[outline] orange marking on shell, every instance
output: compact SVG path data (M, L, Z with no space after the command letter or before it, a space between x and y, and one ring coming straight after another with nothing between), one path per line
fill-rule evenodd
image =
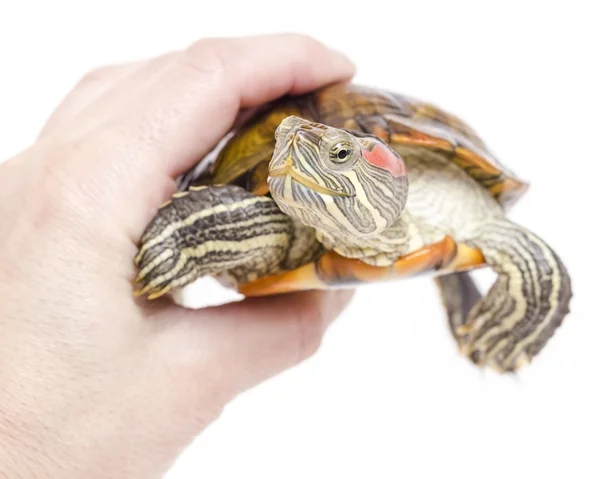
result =
M484 256L481 250L477 248L473 248L461 243L456 245L456 254L452 260L443 268L450 271L463 271L482 266L486 264Z
M260 183L257 183L259 184L253 186L249 191L255 195L259 196L263 196L267 195L270 191L268 185L268 183L264 182Z
M436 148L441 150L450 152L454 150L454 146L447 141L442 139L438 139L427 135L419 134L410 135L395 133L391 137L391 143L395 143L405 145L426 146L424 147Z
M471 269L485 265L485 260L481 251L463 244L458 244L448 235L439 242L424 247L399 259L393 265L386 267L371 266L357 259L346 258L332 251L327 252L316 261L291 271L265 277L239 286L238 292L246 296L265 296L296 291L350 287L360 284L401 279L427 273L434 274Z
M305 290L322 289L326 289L327 285L321 281L316 270L316 263L309 263L294 270L260 278L249 283L243 284L238 287L238 292L248 297L264 296Z
M456 256L457 250L457 246L454 240L450 237L446 236L439 242L420 249L400 259L394 263L393 268L396 275L416 274L421 271L428 270L434 268L442 268L448 265Z
M498 199L504 206L507 209L511 208L528 190L530 186L529 184L509 177L505 179L503 183L496 184L489 189L490 193Z
M389 171L394 177L405 176L406 174L406 168L401 158L394 152L390 149L380 144L376 144L371 151L364 149L362 150L363 156L369 163L375 166Z
M517 192L524 192L529 188L529 184L521 181L518 181L510 177L505 179L503 183L494 186L489 190L494 194L508 193Z
M254 167L248 176L247 181L247 189L252 193L259 196L267 195L269 193L269 189L267 179L269 172L269 161L263 161Z
M383 141L387 143L389 140L389 132L385 129L379 125L375 125L372 129L372 133Z
M501 171L493 165L490 162L471 150L463 147L457 147L455 150L456 155L460 158L466 160L472 164L475 165L482 170L491 174L499 175Z

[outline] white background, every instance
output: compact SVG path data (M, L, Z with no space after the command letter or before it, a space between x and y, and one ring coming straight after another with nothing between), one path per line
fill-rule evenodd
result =
M600 113L598 64L600 35L593 1L527 2L396 1L388 4L367 0L353 7L348 2L280 1L218 2L187 1L151 2L105 0L101 2L34 1L0 2L0 159L14 154L29 144L54 106L83 73L96 66L146 57L184 46L198 38L293 30L308 33L346 52L358 64L357 80L430 100L462 116L475 127L502 160L533 186L510 215L543 236L562 256L571 273L575 295L570 316L540 356L516 378L476 369L456 352L432 281L426 278L361 288L351 307L329 331L320 350L311 360L242 396L182 456L169 475L169 479L258 477L269 479L360 477L389 478L444 478L599 477L598 451L600 430L599 395L600 338L598 274L598 180Z

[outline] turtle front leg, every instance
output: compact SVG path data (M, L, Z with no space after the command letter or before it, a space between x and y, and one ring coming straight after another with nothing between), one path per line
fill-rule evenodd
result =
M499 276L486 295L469 310L463 325L455 328L454 332L462 352L478 365L490 365L501 372L515 371L521 366L530 362L543 348L567 315L572 294L570 276L557 254L540 238L524 228L505 219L499 219L486 223L480 227L469 243L481 249L487 262ZM443 279L447 294L452 289L460 292L463 301L469 301L470 292L467 284L456 277ZM455 310L454 323L460 323Z
M271 198L255 195L238 186L224 185L220 186L198 186L175 194L171 200L161 207L141 238L139 251L135 258L138 274L135 280L139 287L135 295L147 295L149 299L157 298L177 288L183 287L206 275L222 275L229 276L238 281L245 281L276 272L292 259L302 259L302 254L307 250L298 251L296 226L291 218L283 213Z

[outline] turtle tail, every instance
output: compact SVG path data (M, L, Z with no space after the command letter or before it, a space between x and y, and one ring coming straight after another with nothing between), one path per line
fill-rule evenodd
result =
M570 276L562 261L553 249L535 234L505 218L491 220L481 226L469 240L470 245L481 249L488 265L497 273L497 279L485 296L479 300L477 288L471 279L464 275L441 278L442 296L448 310L450 325L463 353L478 365L489 364L501 372L517 370L521 365L528 363L540 352L562 323L568 313L572 293ZM460 294L461 299L457 300L455 294Z

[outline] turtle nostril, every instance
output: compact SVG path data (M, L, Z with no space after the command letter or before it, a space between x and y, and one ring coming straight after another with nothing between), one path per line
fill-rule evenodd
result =
M301 142L302 141L311 141L312 136L311 135L311 134L307 132L313 130L311 129L303 128L304 124L295 132L294 137L294 141L296 144Z

